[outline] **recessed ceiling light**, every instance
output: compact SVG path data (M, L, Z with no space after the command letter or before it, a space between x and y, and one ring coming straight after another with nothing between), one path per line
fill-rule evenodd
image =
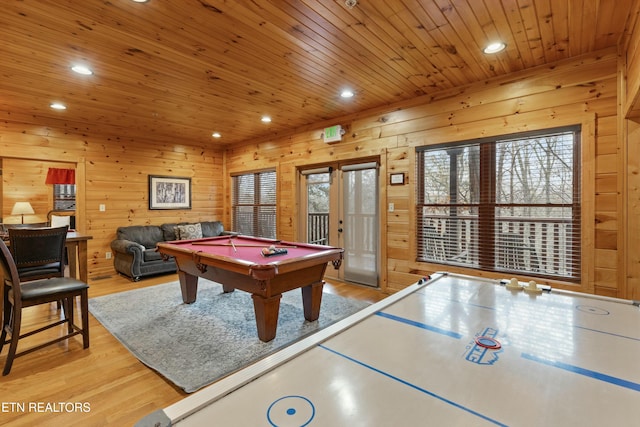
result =
M213 134L212 132L212 137L216 138L220 138L221 136L222 135L218 132L214 132Z
M71 69L75 72L79 74L86 75L91 75L93 74L92 70L87 67L83 65L73 65Z
M265 123L269 123L271 122L271 118L268 116L263 116L261 119L262 122Z
M150 0L133 0L134 2L139 3L145 3L149 1Z
M354 92L352 90L348 89L344 89L341 93L340 97L341 96L343 98L350 98L354 96Z
M51 105L50 103L50 108L58 110L66 110L67 107L64 104L60 103L52 103Z
M483 50L483 52L487 54L491 54L499 52L505 49L506 45L505 43L501 42L497 42L487 45Z

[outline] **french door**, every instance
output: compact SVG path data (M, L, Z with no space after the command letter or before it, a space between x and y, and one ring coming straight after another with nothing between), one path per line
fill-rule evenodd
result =
M326 277L377 287L379 274L379 251L378 174L378 162L352 164L335 164L320 168L301 170L301 229L304 234L303 240L313 243L330 245L344 248L345 252L344 260L339 270L327 269Z

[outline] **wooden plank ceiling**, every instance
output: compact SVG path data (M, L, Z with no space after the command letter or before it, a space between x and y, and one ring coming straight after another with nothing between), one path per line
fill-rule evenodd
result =
M143 137L160 141L209 141L215 145L262 139L320 123L332 124L331 119L565 59L616 45L624 29L633 0L361 0L351 8L342 0L151 0L145 4L127 0L13 0L3 2L0 18L0 102L3 122L32 123L36 126L98 131L130 138ZM482 47L496 39L506 42L506 50L494 55L483 54ZM69 67L78 63L92 67L94 74L87 77L73 73ZM53 111L49 106L54 100L68 105L65 111ZM343 88L351 88L356 96L345 100L338 95ZM272 117L268 125L260 121L263 114ZM213 131L222 133L218 140L211 137Z

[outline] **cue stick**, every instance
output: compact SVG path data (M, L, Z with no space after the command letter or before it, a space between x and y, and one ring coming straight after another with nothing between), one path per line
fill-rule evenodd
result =
M237 249L230 236L229 241L230 243L233 248L234 252L238 253L237 252Z
M223 246L246 247L268 247L272 245L265 244L260 245L256 244L242 244L224 243L202 242L192 242L191 244L195 245L218 246ZM296 248L296 246L286 245L273 245L273 246L277 248Z

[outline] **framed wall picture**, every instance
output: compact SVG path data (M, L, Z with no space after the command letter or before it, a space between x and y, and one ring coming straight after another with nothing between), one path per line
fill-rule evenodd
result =
M404 173L393 173L391 174L390 175L390 185L404 185L405 181L405 177Z
M149 175L149 210L166 209L191 209L191 178Z

